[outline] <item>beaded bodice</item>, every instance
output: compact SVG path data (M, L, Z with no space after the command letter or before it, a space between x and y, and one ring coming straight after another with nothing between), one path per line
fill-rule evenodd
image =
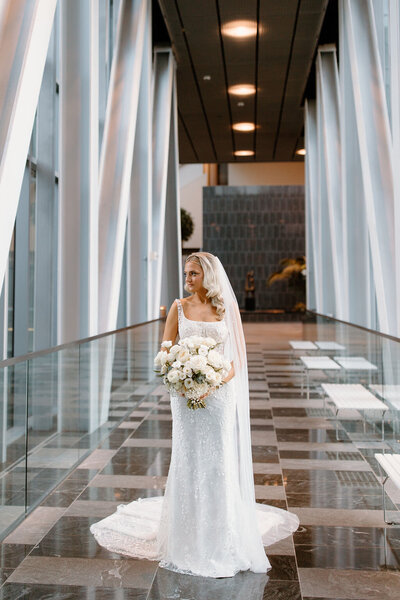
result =
M216 350L222 354L224 353L224 347L228 336L228 332L225 320L208 322L209 321L197 321L186 318L184 314L182 305L179 299L176 300L178 311L178 334L181 339L186 337L196 335L206 337L211 337L215 339L217 343Z

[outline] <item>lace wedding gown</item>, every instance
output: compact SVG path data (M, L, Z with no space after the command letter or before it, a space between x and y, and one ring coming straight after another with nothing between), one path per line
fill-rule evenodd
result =
M215 578L234 576L237 572L249 570L258 573L264 573L271 567L263 547L286 537L297 529L299 522L296 515L274 507L261 504L255 504L257 521L245 507L240 495L237 447L235 439L236 423L236 408L232 400L231 390L235 383L233 379L206 399L207 408L194 410L188 409L183 398L174 394L170 394L173 423L171 461L164 496L139 499L127 505L120 505L115 513L91 526L91 530L99 544L111 551L134 557L160 561L159 566L181 573ZM196 335L213 337L218 343L217 350L223 354L228 331L224 320L216 322L193 321L186 318L179 300L177 299L179 338Z

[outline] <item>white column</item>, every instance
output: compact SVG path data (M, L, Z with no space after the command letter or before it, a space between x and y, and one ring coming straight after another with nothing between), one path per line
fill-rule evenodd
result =
M3 282L13 230L35 114L56 5L56 0L3 0L1 12L0 51L1 60L0 71L0 198L7 198L7 202L0 202L0 222L1 226L0 245L0 286Z
M137 113L148 0L122 0L121 3L108 98L100 164L99 249L99 333L115 329L116 325L121 281L121 275L130 192L131 175Z
M394 206L394 183L392 163L391 138L383 78L376 32L373 8L371 0L342 0L340 4L343 24L342 34L347 44L347 60L350 67L350 81L354 104L356 132L360 161L365 213L367 222L374 284L380 330L387 333L394 333L398 331L397 318L395 267Z
M133 160L132 165L127 235L128 250L127 255L128 262L127 267L127 325L143 322L149 319L149 278L148 274L150 250L150 230L152 214L151 208L152 162L152 100L151 96L152 70L151 2L147 6L146 24L138 108Z
M152 185L152 219L150 281L150 295L152 306L150 318L158 318L161 298L162 272L163 264L167 183L170 135L174 68L172 50L160 50L155 53L153 95L153 176Z
M305 193L306 215L306 247L307 269L307 307L322 312L323 312L321 286L321 267L319 247L318 225L319 219L318 182L318 151L317 128L316 101L306 101L305 112L305 143L306 151L305 168L306 182Z
M61 71L60 75L59 208L58 305L58 344L97 334L97 311L98 179L98 0L63 0L61 4Z
M321 46L318 51L316 66L317 78L317 99L318 129L320 138L319 153L319 159L323 164L320 170L320 189L319 200L323 214L323 220L320 224L320 232L323 237L321 241L321 251L324 263L322 271L324 313L330 313L339 318L343 318L343 257L342 232L341 177L340 155L341 151L339 113L339 81L335 46Z

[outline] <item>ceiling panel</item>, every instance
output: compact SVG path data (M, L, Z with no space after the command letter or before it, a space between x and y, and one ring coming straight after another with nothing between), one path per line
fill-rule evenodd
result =
M180 162L231 162L235 160L233 152L238 149L255 149L255 156L246 161L299 160L294 151L302 143L303 127L303 111L301 105L327 6L327 0L215 0L158 0L170 36L177 65L177 78L179 121ZM258 21L260 35L244 40L237 40L221 35L220 25L235 19ZM251 83L257 86L257 94L243 99L229 94L226 87L240 83ZM232 132L232 124L238 121L257 122L256 131L248 133Z

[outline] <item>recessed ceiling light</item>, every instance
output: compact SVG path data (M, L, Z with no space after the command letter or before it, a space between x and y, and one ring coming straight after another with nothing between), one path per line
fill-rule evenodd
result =
M211 76L209 75L204 75L203 78L203 80L208 81L212 80L211 79Z
M221 29L222 33L229 36L237 38L245 38L255 36L257 33L257 22L253 21L243 20L238 20L229 22L223 25Z
M234 155L240 157L248 156L252 156L254 155L254 151L250 150L238 150L234 152Z
M306 149L302 148L303 149L298 149L296 152L297 155L301 155L302 156L306 155Z
M238 122L240 123L236 123L232 126L234 130L242 132L248 132L252 131L256 128L255 127L254 123L246 122Z
M229 86L228 91L229 93L240 96L246 96L250 95L255 94L256 90L255 86L251 84L241 84L237 85Z

